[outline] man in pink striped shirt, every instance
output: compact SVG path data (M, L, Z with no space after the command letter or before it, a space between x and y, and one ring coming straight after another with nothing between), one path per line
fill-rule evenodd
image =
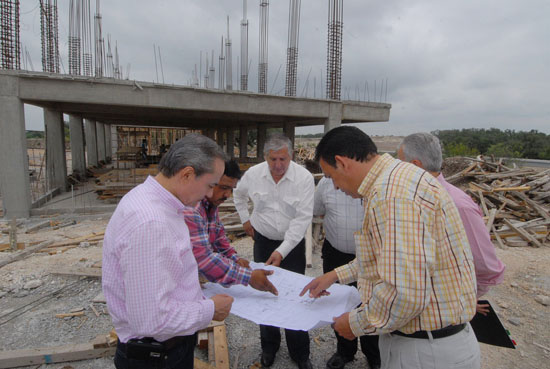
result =
M188 229L183 216L184 206L194 206L206 196L211 196L213 188L219 180L224 170L225 155L215 142L208 138L197 134L191 134L177 141L163 157L159 165L159 174L146 180L123 197L112 216L105 233L103 252L103 290L112 320L119 339L115 356L116 368L192 368L196 331L206 327L212 319L223 320L229 313L233 298L223 294L206 299L200 289L197 264L193 255Z
M405 137L398 150L398 159L409 162L425 170L436 177L452 198L457 207L466 232L472 253L477 283L477 299L487 293L490 287L499 284L503 281L505 266L498 258L482 217L481 209L466 193L446 181L441 171L442 161L442 155L440 143L437 137L428 133L416 133ZM476 308L477 312L485 315L488 311L488 305L478 303Z

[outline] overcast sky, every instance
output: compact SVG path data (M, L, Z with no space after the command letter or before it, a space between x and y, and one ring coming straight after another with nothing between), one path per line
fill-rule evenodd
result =
M402 135L415 132L463 128L496 128L518 130L538 130L550 134L550 67L550 0L488 0L478 1L394 0L382 1L344 0L344 17L342 99L364 99L367 82L369 100L392 103L390 122L359 125L368 133L374 135ZM242 0L172 0L144 1L117 0L101 2L104 36L111 34L112 43L117 41L121 65L133 81L156 81L153 43L161 48L165 83L185 85L190 82L201 52L210 54L214 49L216 74L222 34L227 34L226 16L230 16L230 34L233 45L234 86L237 87L237 58L240 54L240 21L242 17ZM299 46L298 79L298 96L320 97L325 94L320 82L325 80L328 4L326 0L302 0ZM269 18L269 65L268 92L284 95L284 83L288 21L288 0L270 1ZM40 19L37 0L23 0L21 4L21 41L28 50L35 70L41 70ZM249 90L257 92L257 79L259 16L259 0L248 0L249 37ZM67 71L68 0L59 0L59 41L62 64ZM27 129L43 129L42 114L38 108L27 108ZM322 132L322 126L298 130L298 133ZM387 93L380 90L381 83L388 79ZM95 0L91 0L92 8L95 13Z

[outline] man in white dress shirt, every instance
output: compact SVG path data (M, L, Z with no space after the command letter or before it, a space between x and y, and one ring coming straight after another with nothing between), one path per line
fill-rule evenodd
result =
M324 216L323 223L325 234L325 239L322 247L323 273L327 273L355 259L355 242L354 233L360 231L364 217L362 199L354 198L335 188L332 178L323 177L318 183L314 198L314 206L313 215L318 216ZM353 360L358 348L357 338L349 340L341 336L335 331L337 342L337 351L327 362L327 369L339 369L344 368L345 364ZM360 337L361 350L365 355L371 369L380 368L380 355L378 347L378 336L371 336L365 335ZM356 286L355 282L350 285Z
M254 239L254 261L276 266L295 272L304 274L306 265L304 235L312 220L314 185L313 177L309 171L292 161L292 142L283 134L275 134L269 137L264 147L264 155L265 161L248 169L234 191L234 201L246 233ZM290 357L297 363L299 368L311 368L308 332L285 329L285 334ZM281 335L278 327L260 325L262 353L261 362L265 368L272 365L280 345ZM250 197L254 205L253 215L249 214L247 202Z

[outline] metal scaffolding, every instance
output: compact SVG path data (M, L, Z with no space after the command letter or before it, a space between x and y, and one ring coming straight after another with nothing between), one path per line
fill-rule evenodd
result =
M288 36L287 56L285 90L285 96L296 96L297 78L298 54L299 29L300 21L300 8L301 0L289 0L289 13Z
M342 45L343 23L343 0L329 0L328 28L327 53L327 67L326 90L326 99L340 100L341 96L341 83L342 61Z
M58 15L57 0L40 0L41 28L42 58L42 62L43 72L59 73L58 21Z
M243 0L243 18L241 21L241 41L240 76L240 89L244 91L248 89L248 25L249 25L247 17L247 0Z
M260 26L259 49L258 81L258 93L267 93L268 62L268 31L269 9L269 0L260 0Z
M0 65L1 69L21 69L21 57L20 34L20 22L19 18L20 14L19 0L0 0L0 38L1 60Z

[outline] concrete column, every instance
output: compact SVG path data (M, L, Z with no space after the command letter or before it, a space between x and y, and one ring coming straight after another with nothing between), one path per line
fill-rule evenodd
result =
M44 117L46 141L46 177L50 191L60 187L61 192L65 192L67 188L67 170L65 150L65 139L64 128L63 113L49 109L44 109Z
M97 140L96 122L88 119L84 119L85 127L86 143L87 161L87 165L90 167L94 166L97 167L98 165Z
M227 131L227 142L226 151L228 155L230 158L234 158L234 145L235 141L234 134L234 127L230 126Z
M14 217L25 218L30 216L31 200L30 184L28 170L27 146L25 129L24 104L17 98L18 88L17 80L3 76L0 79L0 186L0 192L2 196L4 217L8 219Z
M224 142L224 134L226 130L225 128L217 128L216 133L217 144L222 148L223 148Z
M248 136L247 127L245 126L240 126L239 128L240 134L239 138L240 136L239 142L240 140L240 145L239 158L242 159L247 158L248 154L247 149L247 140Z
M292 147L294 150L295 142L295 125L294 123L290 123L286 122L288 123L284 123L283 127L283 131L284 135L288 137L291 141L292 143Z
M104 124L99 122L96 122L97 142L98 161L102 161L105 162L106 160L105 137L105 131Z
M325 133L336 127L338 127L341 125L343 113L342 112L342 104L337 102L331 102L329 106L329 116L326 120L324 126L324 131Z
M85 177L86 169L86 164L84 150L84 143L83 120L81 116L69 115L70 141L72 161L72 172Z
M264 156L263 152L265 144L267 131L266 127L264 125L260 124L257 129L257 157L259 158L263 158Z
M105 134L106 156L108 162L112 159L112 137L111 126L110 124L106 124L104 125L105 129Z

